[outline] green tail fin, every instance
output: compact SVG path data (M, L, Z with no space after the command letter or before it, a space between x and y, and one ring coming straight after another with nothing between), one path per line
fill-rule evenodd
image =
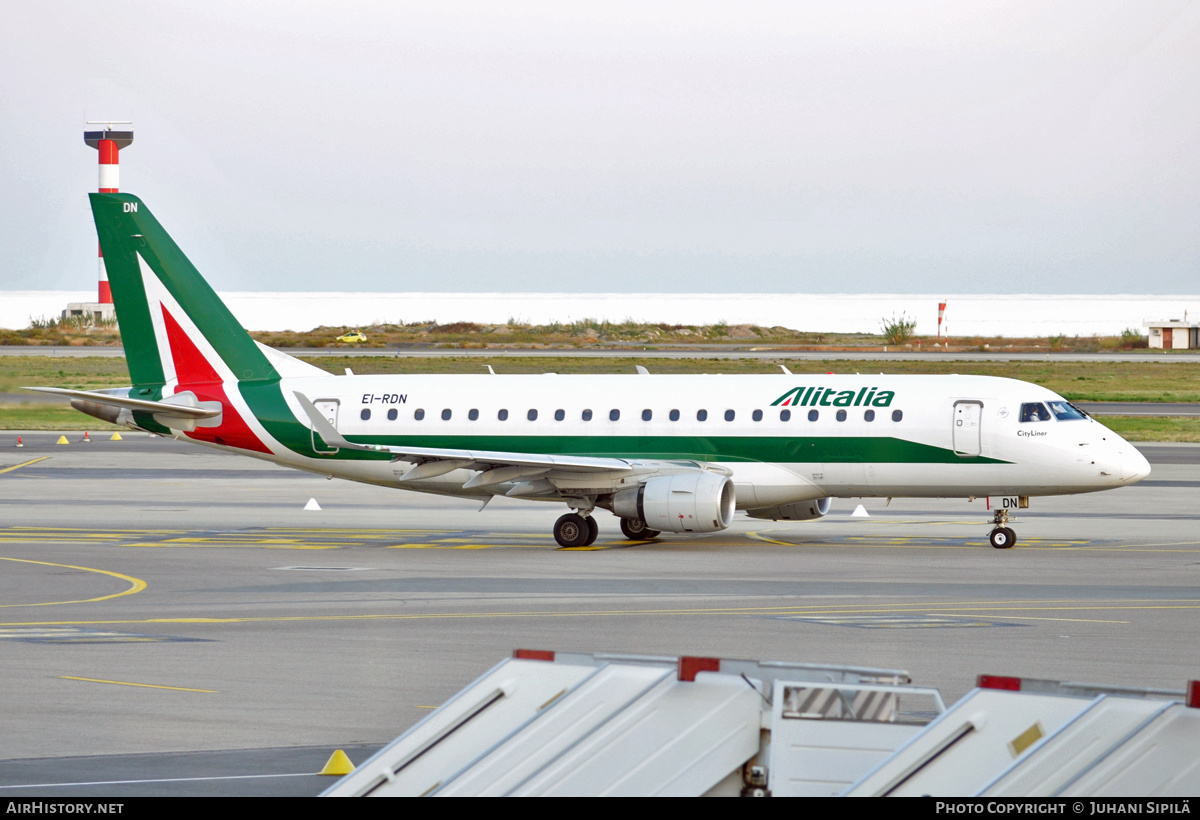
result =
M280 374L139 198L126 194L89 194L133 384L139 386L162 385L185 377L184 369L193 374L206 370L241 381L277 379Z

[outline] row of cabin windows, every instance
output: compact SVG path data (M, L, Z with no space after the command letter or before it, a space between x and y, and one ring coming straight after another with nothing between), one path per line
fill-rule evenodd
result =
M867 408L863 413L863 421L872 422L876 417L876 410ZM791 421L792 413L791 409L781 409L779 416L780 421ZM846 409L839 409L835 415L836 421L843 422L849 417ZM759 422L763 420L763 410L757 409L751 412L752 421ZM696 412L696 420L703 422L708 419L708 410L701 409ZM537 409L528 409L526 416L529 421L537 421L539 414ZM412 415L415 420L420 421L425 418L426 410L417 408ZM677 421L681 418L679 409L671 409L667 417L672 421ZM806 416L813 423L819 419L819 411L811 408ZM553 413L555 421L564 421L566 415L564 409L558 409ZM594 411L586 409L581 412L582 421L592 421ZM621 411L613 408L607 416L612 422L620 419ZM645 408L641 413L641 420L652 421L653 411ZM892 422L900 422L904 413L898 409L891 412ZM735 410L725 410L724 419L728 422L735 421L736 415ZM501 408L497 414L498 421L506 421L509 417L509 411ZM451 420L453 414L451 409L447 408L441 411L441 420ZM479 417L479 409L470 409L467 415L469 420L476 421ZM360 418L365 421L371 419L371 409L365 407L360 414ZM392 407L387 413L388 420L395 421L398 417L398 410Z

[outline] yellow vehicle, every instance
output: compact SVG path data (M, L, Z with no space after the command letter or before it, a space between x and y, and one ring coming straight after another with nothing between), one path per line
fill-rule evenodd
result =
M365 342L367 340L365 334L358 330L354 330L346 333L336 338L336 340L340 342L355 343Z

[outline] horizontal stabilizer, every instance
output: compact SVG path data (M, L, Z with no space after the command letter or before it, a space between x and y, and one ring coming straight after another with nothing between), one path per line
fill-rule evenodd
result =
M221 414L222 409L198 406L193 395L189 393L171 397L162 401L148 401L102 392L46 387L26 387L22 389L51 394L65 396L97 404L135 411L147 412L165 416L196 420L216 417Z

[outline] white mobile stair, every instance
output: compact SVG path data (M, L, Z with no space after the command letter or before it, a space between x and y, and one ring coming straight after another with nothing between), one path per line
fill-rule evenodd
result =
M849 788L846 796L904 796L1131 797L1183 797L1200 793L1200 682L1190 681L1186 690L1145 689L983 675L970 693Z
M936 689L914 687L905 671L692 657L643 656L518 650L327 790L323 796L614 795L836 795L911 738L946 709Z

